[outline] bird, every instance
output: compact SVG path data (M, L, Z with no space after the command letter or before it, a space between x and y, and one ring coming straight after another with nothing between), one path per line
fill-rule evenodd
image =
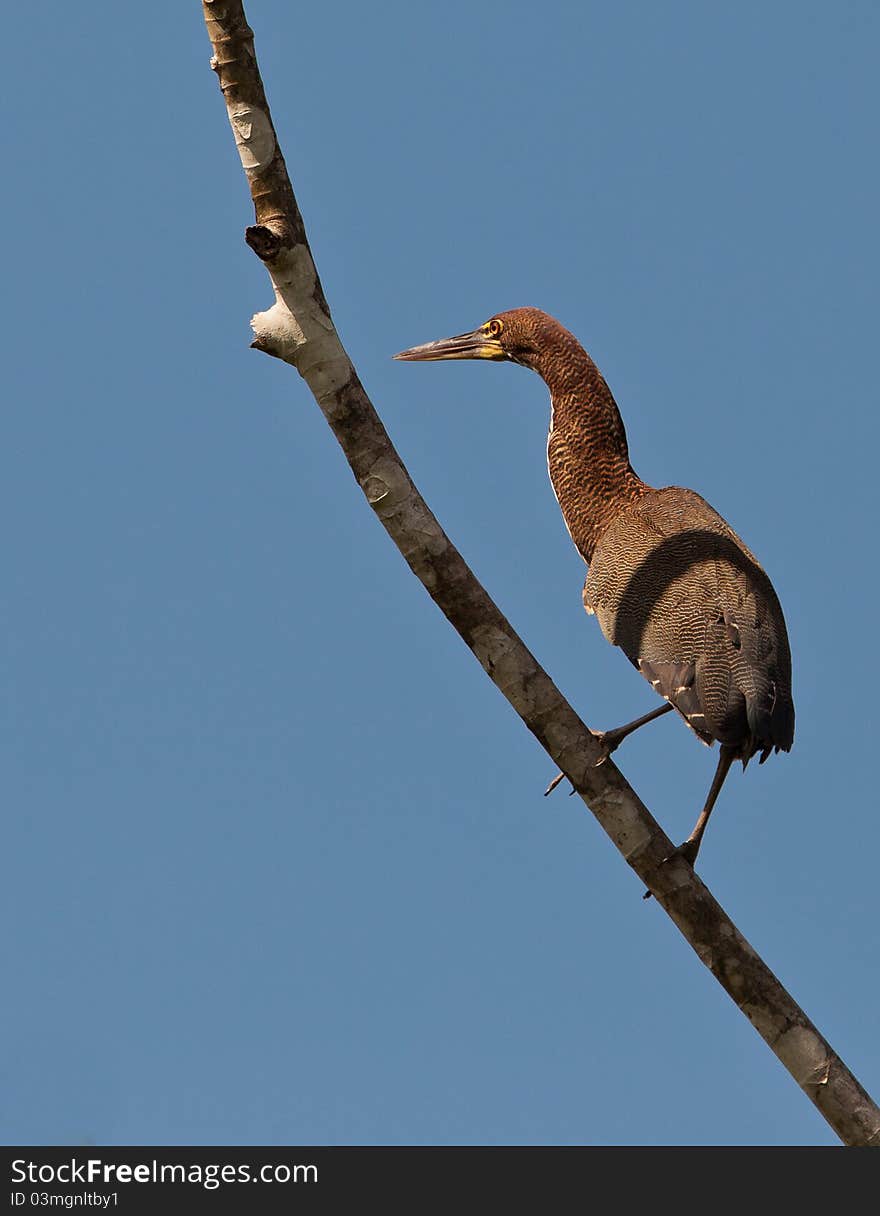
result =
M792 663L785 621L777 594L761 565L728 523L696 491L678 486L655 488L643 481L631 467L625 428L613 395L599 369L576 337L552 316L532 306L499 312L473 331L411 347L393 357L404 362L469 359L512 362L536 371L550 391L550 414L547 455L550 480L571 540L588 567L582 595L585 610L595 616L607 641L620 648L665 703L615 730L593 732L602 747L601 763L636 729L674 710L704 745L719 744L719 757L709 791L690 836L673 852L694 865L714 806L733 762L740 759L744 768L757 753L762 764L772 752L789 751L794 739L795 714L791 687ZM547 787L548 794L563 777L562 773Z

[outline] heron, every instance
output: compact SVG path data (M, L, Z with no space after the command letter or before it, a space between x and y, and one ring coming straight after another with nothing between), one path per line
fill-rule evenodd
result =
M691 834L675 852L694 865L714 805L735 759L745 768L756 753L762 764L772 752L791 750L795 719L791 687L791 657L784 616L774 588L759 562L725 520L696 491L676 486L657 489L644 482L631 467L624 424L613 396L599 369L576 337L554 318L535 307L500 311L473 331L411 347L393 357L406 362L469 359L512 362L536 371L550 390L550 422L547 446L548 473L569 535L588 568L582 596L586 612L595 615L607 641L620 648L665 703L617 729L596 733L605 760L632 732L674 710L703 744L719 743L719 757L709 791ZM548 786L548 794L562 778L562 773Z

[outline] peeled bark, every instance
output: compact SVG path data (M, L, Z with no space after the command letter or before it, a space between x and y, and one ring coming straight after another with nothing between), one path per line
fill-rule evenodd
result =
M204 15L214 51L211 65L217 75L254 204L256 224L246 230L246 241L265 266L275 291L275 304L252 318L255 348L292 364L303 377L336 436L365 497L412 570L514 709L569 780L621 854L845 1144L880 1146L880 1110L741 934L687 862L670 856L674 846L612 762L599 763L602 749L468 568L411 481L365 391L333 325L273 125L241 0L203 0Z

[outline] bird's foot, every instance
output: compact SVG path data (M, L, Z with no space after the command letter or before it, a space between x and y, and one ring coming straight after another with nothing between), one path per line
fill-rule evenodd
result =
M600 748L600 757L595 763L594 767L599 767L606 761L617 748L626 736L627 732L619 730L603 731L597 731L591 730L590 732Z
M674 849L668 856L664 858L660 864L664 865L676 858L680 857L686 860L693 868L698 852L700 842L690 838ZM643 895L643 899L647 899L651 898L652 894L651 890L646 890Z
M618 730L607 731L609 732L589 730L601 749L599 759L595 761L594 767L602 766L626 735ZM553 778L544 792L545 797L554 791L565 778L565 774L560 772ZM568 795L574 794L576 791L573 785Z
M692 867L695 863L699 848L699 841L689 838L684 842L678 846L668 858L664 859L666 863L676 857L683 857Z

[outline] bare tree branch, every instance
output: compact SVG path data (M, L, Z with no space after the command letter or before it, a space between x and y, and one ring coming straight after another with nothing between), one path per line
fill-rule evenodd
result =
M255 208L256 225L246 230L246 241L265 265L275 291L275 304L253 317L254 347L293 365L306 382L329 423L368 502L417 577L523 721L570 781L630 866L651 891L698 955L846 1144L880 1146L880 1110L744 938L687 863L679 857L664 864L674 847L611 760L596 768L602 753L595 739L534 658L464 562L414 486L357 376L333 325L273 125L241 0L203 0L204 15L214 51L213 61Z

